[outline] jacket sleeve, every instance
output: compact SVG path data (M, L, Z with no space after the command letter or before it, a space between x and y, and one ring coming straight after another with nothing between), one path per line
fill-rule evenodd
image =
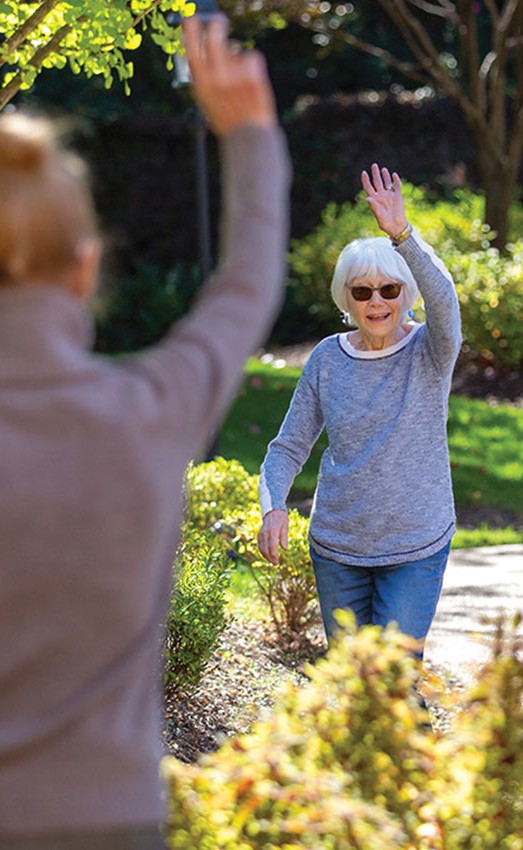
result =
M451 371L458 356L461 344L461 325L458 299L453 279L450 273L429 245L414 230L410 237L395 248L407 263L417 283L425 304L427 336L430 355L439 373L445 374Z
M295 477L299 474L323 428L324 422L319 396L314 383L309 377L306 366L296 386L294 394L278 435L271 441L261 468L259 491L262 516L274 509L286 510L286 500Z
M204 287L190 313L174 326L161 343L121 365L148 384L150 402L163 416L166 412L175 437L188 441L190 451L197 452L214 432L241 379L245 359L258 348L268 332L282 299L288 232L288 196L289 168L285 142L280 129L248 126L231 133L222 143L222 208L219 261L216 270Z

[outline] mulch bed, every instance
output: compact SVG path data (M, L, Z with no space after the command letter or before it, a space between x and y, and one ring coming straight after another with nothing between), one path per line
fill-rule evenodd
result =
M254 721L272 706L275 691L287 681L303 684L308 680L303 671L304 662L317 660L326 651L326 645L321 628L313 630L306 641L297 651L285 650L278 646L267 623L259 620L233 620L222 636L219 647L214 653L200 684L193 692L185 693L174 690L165 696L165 742L168 752L184 762L193 762L202 754L214 751L226 737L247 732Z
M199 686L191 693L183 693L173 689L165 698L165 722L164 743L168 753L185 763L193 763L202 755L216 751L226 738L248 732L253 723L271 709L279 688L289 680L298 685L304 685L309 681L303 670L304 663L317 661L327 650L321 627L311 630L308 641L297 651L281 650L273 638L267 623L249 620L232 622L221 638L219 649L215 651ZM445 734L451 725L453 713L459 710L461 694L466 686L446 670L427 667L427 681L422 688L430 713L435 734Z

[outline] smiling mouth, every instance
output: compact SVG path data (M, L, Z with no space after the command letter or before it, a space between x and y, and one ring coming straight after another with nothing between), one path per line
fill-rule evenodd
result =
M367 316L368 320L373 321L381 321L386 319L391 315L390 311L385 313L379 314L372 314Z

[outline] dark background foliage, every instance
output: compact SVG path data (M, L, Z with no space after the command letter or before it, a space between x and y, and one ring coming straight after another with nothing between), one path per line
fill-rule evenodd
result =
M163 333L171 320L184 313L197 288L199 251L196 200L195 116L190 97L185 89L174 89L162 55L151 43L145 45L133 58L137 67L130 98L117 85L107 92L100 81L80 78L65 70L44 73L30 93L18 99L21 105L67 117L72 142L91 163L94 190L106 243L104 282L99 309L98 347L104 351L130 350L152 342ZM268 30L257 40L266 54L294 166L291 208L291 236L304 237L316 226L327 203L353 201L360 188L359 173L374 161L386 163L407 181L428 186L436 195L447 194L457 185L476 186L472 143L459 110L447 100L429 97L425 90L408 89L401 76L349 47L333 44L327 52L305 30L293 24L281 31ZM278 342L314 335L314 327L297 316L291 291L274 334ZM219 167L216 141L208 137L208 162L213 252L216 257L219 201ZM384 27L383 15L377 12L369 20L361 18L361 26ZM398 37L386 31L391 41Z

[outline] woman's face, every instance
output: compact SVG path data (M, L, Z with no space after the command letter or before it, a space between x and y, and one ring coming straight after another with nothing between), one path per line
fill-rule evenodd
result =
M347 288L348 295L347 299L349 312L352 319L362 333L369 337L382 339L391 337L400 326L406 310L404 285L400 284L398 297L392 299L383 297L378 290L388 284L399 284L395 279L378 273L375 277L356 277ZM370 287L373 291L370 300L357 300L353 296L351 291L352 287Z

